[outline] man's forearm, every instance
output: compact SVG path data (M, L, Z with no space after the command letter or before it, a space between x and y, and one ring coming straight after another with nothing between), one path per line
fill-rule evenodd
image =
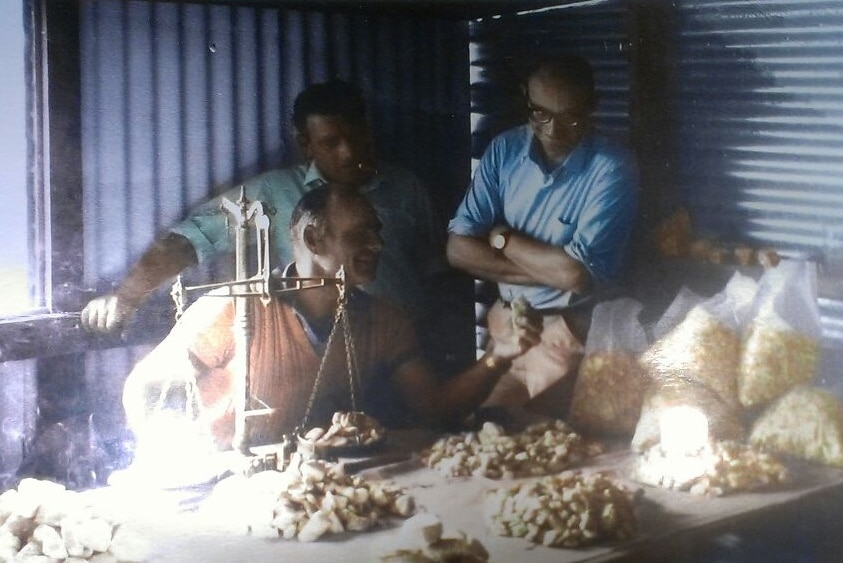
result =
M190 242L183 236L172 233L155 242L141 257L131 269L120 285L116 292L119 298L136 306L143 302L148 295L167 280L177 275L185 269L197 263L196 253Z
M503 254L536 283L564 291L571 291L578 294L584 294L588 292L591 283L590 274L581 262L569 256L562 248L545 244L515 232L513 232Z
M434 378L423 369L419 370L418 365L404 373L405 397L412 409L433 425L449 425L461 421L484 401L500 378L508 369L511 364L510 360L504 360L487 353L482 360L477 362L459 374L442 383L436 383Z
M526 285L535 284L535 280L525 271L515 263L496 250L490 247L486 240L467 236L451 234L449 238L447 248L447 254L448 260L452 266L468 273L477 278L497 282Z

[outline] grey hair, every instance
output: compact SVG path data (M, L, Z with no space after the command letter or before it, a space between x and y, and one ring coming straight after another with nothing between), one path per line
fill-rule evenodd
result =
M363 194L354 188L343 184L335 183L331 183L318 186L303 195L292 212L290 223L290 236L294 245L303 241L305 229L309 226L314 228L320 237L324 235L327 228L326 219L327 213L331 200L336 198L342 201L347 201L351 198L361 198L368 202Z

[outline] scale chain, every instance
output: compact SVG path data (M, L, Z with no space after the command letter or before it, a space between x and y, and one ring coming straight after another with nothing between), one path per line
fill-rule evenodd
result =
M344 295L341 294L336 312L323 354L306 407L302 421L300 425L302 430L306 429L310 416L319 386L323 377L329 354L333 343L337 328L344 313L345 304L344 299Z
M359 385L359 381L356 362L356 351L348 318L347 310L345 308L342 316L345 344L347 368L349 379L348 383L350 391L352 407L352 411L358 411L356 392Z

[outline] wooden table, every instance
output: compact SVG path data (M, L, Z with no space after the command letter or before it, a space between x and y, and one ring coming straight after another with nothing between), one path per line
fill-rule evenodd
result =
M521 538L505 538L488 534L482 516L483 496L489 490L509 483L481 478L447 478L423 466L415 456L408 461L362 472L369 479L387 480L406 489L415 497L419 509L437 514L443 521L446 536L456 536L459 531L479 539L490 552L492 561L525 563L536 562L581 562L678 560L676 549L694 550L696 546L723 532L789 515L795 518L804 518L818 501L843 497L843 471L804 463L793 467L791 483L784 488L709 498L653 487L642 487L643 495L637 502L638 532L634 539L621 543L607 543L576 549L564 549L536 546ZM253 537L232 529L230 524L202 519L197 512L180 512L176 510L156 510L150 515L138 514L129 525L152 540L152 562L177 562L340 561L368 563L378 561L379 557L402 546L396 545L401 519L374 531L326 537L315 543ZM590 459L583 470L614 470L620 479L633 487L638 487L626 479L635 456L628 450L622 449ZM159 502L167 496L148 495L147 502Z

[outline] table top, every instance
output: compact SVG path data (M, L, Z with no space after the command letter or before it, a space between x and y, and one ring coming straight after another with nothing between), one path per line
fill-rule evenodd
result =
M638 485L628 478L636 456L624 447L589 459L578 467L585 471L609 471L632 490L642 490L636 501L637 533L630 541L602 543L575 549L550 548L533 544L522 538L499 537L488 532L483 517L483 498L489 490L509 485L520 480L495 480L479 477L446 477L424 466L416 453L407 461L365 470L360 474L368 479L388 482L406 489L416 500L417 510L434 513L442 520L445 536L455 537L462 533L480 540L489 552L491 561L517 562L594 562L638 560L646 553L651 561L661 548L689 535L701 537L721 532L741 522L764 517L772 512L805 510L817 498L835 494L843 495L843 470L810 464L792 464L790 483L773 489L736 493L718 497L703 497L656 487ZM137 510L129 526L151 540L151 562L217 562L279 560L372 562L403 546L396 543L402 520L396 519L367 532L323 536L318 542L304 543L294 540L250 536L243 529L219 520L209 520L201 511L180 511L167 493L144 495L148 510ZM418 451L418 437L402 442L407 451ZM182 500L190 494L182 492Z

